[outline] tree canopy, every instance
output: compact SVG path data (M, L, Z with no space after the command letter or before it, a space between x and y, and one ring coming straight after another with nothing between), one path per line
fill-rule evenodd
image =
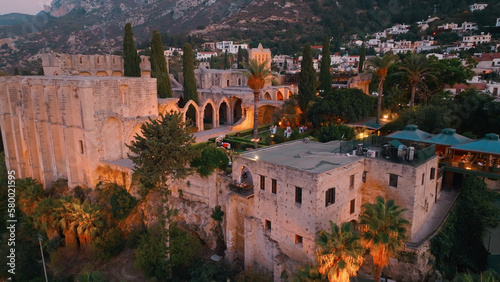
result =
M340 89L336 90L331 94L325 97L316 100L307 113L308 120L312 122L314 126L326 125L331 123L354 122L370 116L374 113L374 98L363 93L361 89Z
M478 273L486 269L487 259L488 253L483 244L482 239L487 227L494 227L498 225L499 221L500 209L495 205L494 200L499 198L496 193L488 191L486 185L482 179L472 176L467 176L464 180L462 185L461 192L458 197L455 205L442 229L436 236L431 239L431 245L430 249L435 258L434 265L446 279L452 280L458 272L469 272Z
M192 170L187 166L195 155L195 151L191 146L195 141L182 119L181 114L177 113L167 114L162 114L156 119L150 119L141 126L141 134L136 134L134 139L130 145L127 145L131 152L128 156L134 163L134 172L140 176L141 181L147 188L160 187L164 187L166 181L170 178L176 179L186 177Z
M383 267L388 265L390 257L394 257L397 251L404 246L404 240L406 240L406 227L410 223L402 216L405 209L401 209L393 200L386 200L382 197L378 195L374 204L366 203L362 206L364 210L360 217L360 228L362 232L361 236L363 245L369 250L374 262L376 266L375 277L375 281L379 281Z

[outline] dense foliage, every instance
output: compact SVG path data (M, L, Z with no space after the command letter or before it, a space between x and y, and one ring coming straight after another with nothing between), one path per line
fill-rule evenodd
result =
M354 122L370 116L374 113L374 98L363 93L361 90L352 88L353 89L340 89L336 90L331 94L323 98L320 98L316 100L307 113L308 120L312 122L314 126L327 125L331 123L348 122Z
M431 239L431 251L435 258L434 265L446 279L453 279L458 272L470 272L478 273L485 270L487 262L488 253L482 241L482 237L488 227L493 227L497 226L499 222L500 210L494 203L495 198L499 196L493 192L487 190L486 185L480 178L469 176L465 178L462 186L462 190L444 226L437 236Z
M147 233L141 237L140 242L136 251L136 255L137 259L135 265L142 270L147 277L156 277L160 279L168 277L168 264L165 258L165 246L162 242L161 225L157 225L150 228ZM185 270L191 268L196 264L201 246L200 240L173 224L170 227L170 261L172 272L172 277L180 278L184 280L189 278L189 273Z
M202 150L200 157L195 159L191 162L191 166L196 169L199 174L204 177L211 175L215 169L225 170L229 162L229 159L225 150L221 148L217 148L212 146L208 146Z
M333 124L332 124L321 127L315 131L315 136L319 142L328 142L334 140L352 140L356 134L353 127L348 126L344 124Z
M108 260L116 256L122 252L124 248L126 243L124 239L125 237L122 231L118 228L112 228L107 230L92 243L92 247L94 251L96 257L104 260Z
M477 90L471 89L458 94L454 98L444 97L435 100L429 105L420 106L403 110L399 115L398 119L385 126L382 130L389 131L402 130L407 124L415 124L422 130L431 133L439 133L441 129L450 127L456 129L459 134L470 132L477 136L482 137L488 133L500 132L500 102L494 100L494 98L487 94L480 94Z
M182 120L182 115L178 113L168 114L165 115L161 114L157 120L150 119L141 126L141 135L136 135L134 140L131 145L127 145L131 152L128 156L135 164L134 172L140 176L141 182L144 186L141 193L146 194L151 188L163 187L168 178L182 178L188 175L192 170L185 165L190 163L195 156L195 152L191 146L194 142L194 137L192 136Z

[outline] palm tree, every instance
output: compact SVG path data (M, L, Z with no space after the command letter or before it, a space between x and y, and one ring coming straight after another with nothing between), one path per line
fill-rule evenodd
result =
M18 182L18 187L20 188L19 203L20 210L25 214L29 216L31 215L33 211L36 207L38 202L44 197L44 190L42 185L36 180L31 178L27 178Z
M348 282L351 276L356 276L359 269L363 262L364 249L361 244L360 236L354 230L352 223L348 222L343 223L340 228L330 220L330 233L322 229L318 234L317 244L319 248L316 252L317 260L319 264L319 272L322 274L327 274L329 281L333 281Z
M92 241L97 235L100 231L103 226L102 214L96 207L86 201L82 204L76 204L72 206L74 210L73 216L73 220L70 224L70 228L76 230L81 247L89 246Z
M260 91L264 86L267 78L271 75L271 70L267 66L268 62L267 60L259 64L257 60L251 59L249 63L245 63L245 67L248 72L245 74L248 76L248 80L247 85L253 90L254 98L254 116L253 133L254 145L257 149L258 135L258 106Z
M35 228L45 231L49 240L53 239L59 235L59 225L60 215L57 211L62 205L61 201L55 198L49 196L49 197L44 198L38 203L36 207L33 211L33 224Z
M65 197L60 199L61 203L60 207L56 209L57 216L59 217L59 225L62 230L63 234L65 238L65 243L67 247L76 248L78 247L78 242L75 228L72 224L76 215L76 211L79 209L78 206L81 205L79 200L75 198Z
M406 229L405 225L409 225L409 221L402 217L402 213L407 209L402 209L395 204L393 200L385 201L384 197L378 196L374 204L366 203L363 205L364 211L360 218L360 224L362 243L369 250L374 262L376 266L375 281L380 281L382 268L387 265L391 256L395 256L398 249L402 247L406 238Z
M378 90L377 114L376 123L379 123L380 121L382 103L383 91L383 87L387 74L389 67L397 61L398 57L391 52L386 52L383 57L376 56L368 59L365 63L367 67L371 67L377 75L379 79Z
M427 59L426 55L416 54L412 54L402 60L402 63L399 69L403 72L407 74L411 87L411 96L409 104L412 108L414 105L415 95L417 87L420 84L426 79L437 79L435 75L435 69L434 71L435 63L432 61Z
M323 281L321 275L318 270L318 267L310 264L309 262L308 264L299 267L294 274L293 278L292 279L293 282L319 282Z

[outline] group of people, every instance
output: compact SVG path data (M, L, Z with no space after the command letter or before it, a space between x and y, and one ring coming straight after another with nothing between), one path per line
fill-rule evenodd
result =
M288 138L291 136L292 132L292 130L290 126L287 126L286 130L284 131L284 135L287 139ZM270 129L270 133L273 135L275 135L277 131L277 126L275 125L271 125L269 129ZM303 132L307 131L307 126L305 125L299 127L299 133L303 133Z

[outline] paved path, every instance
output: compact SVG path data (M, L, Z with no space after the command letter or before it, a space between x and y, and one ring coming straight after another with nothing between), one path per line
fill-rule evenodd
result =
M458 195L458 191L442 190L438 198L437 203L433 207L430 212L430 216L419 231L415 235L412 240L407 246L417 245L417 246L421 244L431 236L438 230L451 209L454 202Z
M193 134L196 139L196 142L203 142L208 140L208 139L222 135L225 135L230 133L237 132L238 131L232 131L230 128L233 126L221 126L216 128L208 130L201 131L194 133Z

